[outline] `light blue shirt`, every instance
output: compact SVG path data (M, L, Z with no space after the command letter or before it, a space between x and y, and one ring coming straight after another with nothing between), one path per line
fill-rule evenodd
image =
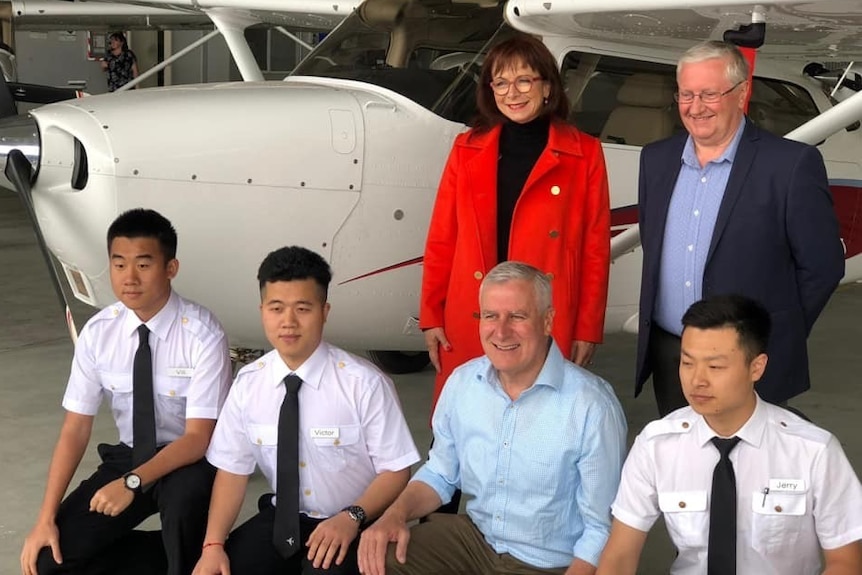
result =
M732 140L720 156L701 167L691 135L687 139L681 159L682 164L671 198L665 226L656 303L653 319L664 330L680 336L682 329L681 319L688 308L703 297L702 290L704 270L719 210L745 123L744 117Z
M513 401L504 393L496 373L487 357L476 358L455 370L444 387L433 417L434 443L427 462L411 480L422 481L435 490L443 502L450 501L454 491L460 487L466 497L466 512L497 554L507 553L526 563L539 568L565 568L577 557L596 566L609 534L611 518L610 507L618 487L626 444L626 424L623 411L608 382L564 359L556 345L552 345L536 383Z

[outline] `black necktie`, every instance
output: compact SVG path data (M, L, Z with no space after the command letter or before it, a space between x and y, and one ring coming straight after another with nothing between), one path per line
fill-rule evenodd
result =
M133 466L137 467L150 459L156 453L156 440L154 402L152 357L148 339L150 331L144 323L138 327L139 345L134 358L133 367Z
M273 543L279 553L286 559L298 551L301 546L299 520L299 413L298 392L303 380L293 373L284 378L286 393L280 410L278 431L277 458L276 506L273 534Z
M735 476L733 465L729 458L730 453L740 441L739 437L723 439L714 436L711 440L720 453L720 459L714 468L710 506L710 522L708 546L708 575L736 575L737 509L737 498Z

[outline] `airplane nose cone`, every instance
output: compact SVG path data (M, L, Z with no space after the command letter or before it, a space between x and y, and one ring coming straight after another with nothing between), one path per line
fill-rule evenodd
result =
M5 175L7 160L10 151L17 149L22 152L33 168L34 172L38 169L41 153L41 145L37 123L30 114L7 118L0 120L0 187L15 191L15 188Z

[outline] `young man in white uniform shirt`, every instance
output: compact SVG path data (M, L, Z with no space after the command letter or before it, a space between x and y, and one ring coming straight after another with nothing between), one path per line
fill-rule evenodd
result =
M328 312L327 293L332 271L320 255L295 245L271 252L260 265L261 313L265 335L275 349L240 371L230 392L206 457L218 470L213 491L208 528L196 575L352 574L358 573L356 562L357 537L363 524L379 515L397 497L409 479L410 466L420 458L407 427L392 382L374 366L321 340ZM272 543L277 506L286 505L280 493L261 499L260 512L228 535L242 504L249 475L259 466L275 492L277 488L280 407L286 395L285 377L293 373L303 381L298 391L299 415L299 551L285 558Z
M119 301L96 314L84 327L77 342L70 376L63 402L66 414L49 470L46 491L37 523L26 539L20 560L23 575L64 573L111 574L137 572L146 568L134 555L161 555L161 549L136 549L138 543L148 539L135 537L131 530L150 515L160 513L168 575L188 575L195 565L205 529L209 497L215 470L203 459L221 406L227 394L231 371L227 339L217 319L208 310L173 293L171 283L178 270L176 232L168 220L153 210L137 209L122 213L108 229L111 286ZM139 345L141 324L145 324L150 352L154 414L149 419L155 426L154 456L139 465L133 465L133 364ZM103 399L109 400L121 440L118 445L99 444L98 449L103 464L60 503L89 441L94 418Z
M711 514L717 511L716 524L727 515L716 506L729 504L713 499L713 474L721 458L715 444L726 438L733 441L728 457L734 469L736 494L736 559L720 575L739 575L860 575L862 568L862 486L835 436L782 408L760 400L753 388L767 365L766 349L770 330L769 314L760 304L740 296L720 296L694 303L683 317L682 352L680 377L688 405L647 426L636 440L625 463L620 488L612 509L614 518L611 535L599 564L600 575L634 575L648 531L661 513L679 553L670 571L674 575L708 574L707 564L730 552L731 545L710 545ZM821 550L826 570L821 571Z

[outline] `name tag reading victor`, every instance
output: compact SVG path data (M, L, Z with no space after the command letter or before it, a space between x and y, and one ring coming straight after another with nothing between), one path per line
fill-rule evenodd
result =
M335 439L339 438L339 427L317 427L315 428L311 428L310 432L311 438L322 438Z
M805 481L801 479L771 479L769 482L769 492L805 492Z
M182 367L169 367L167 371L168 376L175 377L191 378L194 373L194 368Z

